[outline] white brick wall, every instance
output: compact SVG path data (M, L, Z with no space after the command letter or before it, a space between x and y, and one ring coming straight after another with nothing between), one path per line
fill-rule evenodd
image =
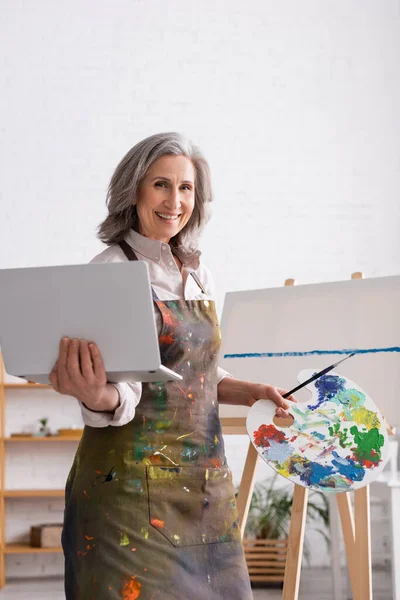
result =
M399 119L400 14L397 0L335 2L254 0L249 1L175 0L125 1L85 0L51 3L43 0L33 3L3 0L1 32L5 51L0 65L1 167L0 268L86 262L102 248L93 233L104 214L104 196L110 175L123 154L138 140L156 131L179 130L196 140L209 158L214 176L216 199L213 218L203 236L204 259L215 275L220 310L225 291L279 285L290 275L305 283L348 278L353 270L363 270L368 277L398 273L400 254L398 235L400 222ZM30 463L16 444L9 462L8 485L15 487L41 485L65 475L70 458L57 446L59 466L48 460L56 448L30 448ZM59 400L27 401L21 393L14 398L8 428L20 423L30 425L44 414L51 414L51 425L57 426L59 417L71 424L76 420ZM33 574L60 567L59 557L8 557L9 573ZM227 450L238 482L247 444L231 437ZM49 503L39 500L44 512Z

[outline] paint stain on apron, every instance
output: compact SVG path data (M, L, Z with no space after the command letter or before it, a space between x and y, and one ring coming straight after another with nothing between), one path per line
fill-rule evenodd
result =
M85 428L66 486L66 505L62 540L65 557L65 588L67 600L253 600L242 546L231 474L226 462L217 401L217 361L221 338L214 302L206 300L159 301L153 290L153 297L163 322L159 338L162 364L182 375L183 381L143 383L141 399L132 421L121 427ZM132 250L121 245L129 260L137 259Z

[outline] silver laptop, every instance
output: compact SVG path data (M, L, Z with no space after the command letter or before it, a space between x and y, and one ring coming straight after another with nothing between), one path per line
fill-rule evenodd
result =
M161 364L159 347L148 267L144 261L130 261L119 263L93 263L80 265L45 267L0 270L0 345L7 373L25 378L35 382L49 384L48 376L58 356L60 339L65 336L93 341L98 345L103 359L109 382L182 380L181 376Z

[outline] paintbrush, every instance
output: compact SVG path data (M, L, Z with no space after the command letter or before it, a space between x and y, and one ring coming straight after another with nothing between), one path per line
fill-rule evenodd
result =
M335 363L319 372L315 374L310 378L297 386L283 395L282 397L286 399L287 398L294 393L308 384L314 381L327 373L333 369L338 365L349 358L355 355L357 353L353 352L351 354Z

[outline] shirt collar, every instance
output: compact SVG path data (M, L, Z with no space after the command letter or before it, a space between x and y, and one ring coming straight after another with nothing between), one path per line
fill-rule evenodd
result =
M144 236L132 229L131 229L125 239L130 246L139 253L154 261L159 262L161 258L161 251L162 247L165 243L158 240L151 239ZM174 253L178 256L184 266L190 269L196 270L199 266L200 262L200 251L196 251L188 254L174 249Z

